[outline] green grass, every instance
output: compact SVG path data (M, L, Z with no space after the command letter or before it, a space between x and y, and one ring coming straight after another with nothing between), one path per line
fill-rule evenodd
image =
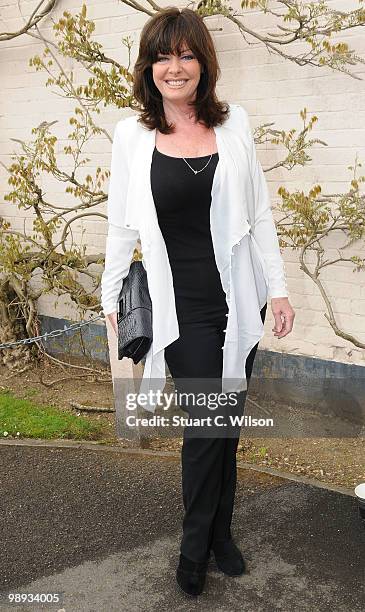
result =
M26 438L53 439L58 438L84 440L94 440L102 437L103 425L89 420L82 416L77 416L50 406L39 406L28 399L21 399L16 397L10 392L0 392L0 439L13 438Z

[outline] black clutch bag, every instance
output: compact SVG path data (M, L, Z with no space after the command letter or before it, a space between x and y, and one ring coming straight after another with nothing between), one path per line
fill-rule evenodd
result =
M139 363L148 351L152 343L152 305L148 288L147 275L141 260L133 260L130 266L129 272L123 283L118 300L117 322L118 326L118 359L120 360L126 357L131 358L135 364Z

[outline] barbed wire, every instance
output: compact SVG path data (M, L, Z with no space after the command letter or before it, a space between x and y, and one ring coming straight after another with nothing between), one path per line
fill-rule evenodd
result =
M0 349L10 348L16 346L30 344L37 341L44 339L56 337L61 335L70 331L74 331L92 323L97 320L102 319L106 320L104 314L101 314L87 321L72 324L68 327L64 325L63 329L59 329L51 331L35 337L22 339L17 341L6 343L0 343Z

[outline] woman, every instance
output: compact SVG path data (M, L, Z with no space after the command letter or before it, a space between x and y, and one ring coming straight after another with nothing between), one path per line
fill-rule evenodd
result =
M102 307L117 334L116 304L122 281L127 274L136 240L140 237L152 302L153 318L153 344L146 358L143 381L151 385L159 378L156 388L163 390L165 359L173 379L187 389L195 379L203 383L205 391L217 390L216 381L234 391L241 414L259 340L262 336L268 296L275 321L274 335L280 339L292 330L294 312L288 300L283 264L262 169L257 159L246 112L241 106L225 104L217 100L215 88L219 72L213 41L202 19L191 9L167 8L154 15L142 29L138 59L134 71L134 93L140 118L130 117L118 123L114 136L108 200L109 228L106 247L105 269L102 280ZM178 584L186 594L196 596L203 591L210 550L213 550L218 568L229 576L241 575L245 570L245 561L230 533L236 483L236 452L240 431L230 436L196 435L186 426L182 450L182 481L185 512L179 562L176 575Z

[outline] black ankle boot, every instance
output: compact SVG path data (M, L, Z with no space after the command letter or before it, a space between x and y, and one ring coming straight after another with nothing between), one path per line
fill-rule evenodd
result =
M195 597L202 593L205 582L208 561L198 563L190 560L180 553L180 558L179 565L176 572L176 579L179 586L186 594Z
M238 576L242 574L246 571L246 566L241 552L231 538L230 540L218 541L213 542L211 547L214 553L217 566L221 571L230 576Z

